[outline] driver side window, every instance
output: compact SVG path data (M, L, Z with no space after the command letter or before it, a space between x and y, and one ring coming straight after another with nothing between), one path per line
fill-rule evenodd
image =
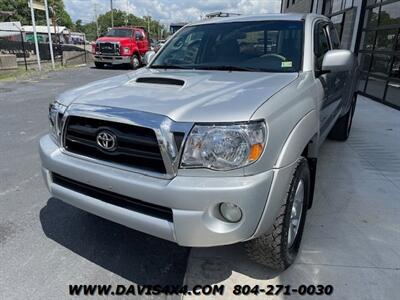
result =
M137 40L141 40L142 38L141 32L137 31L135 31L135 39Z
M195 64L200 50L201 44L202 39L204 35L204 32L196 32L187 35L173 42L171 49L173 51L169 59L168 63L177 63L177 62L190 65Z
M323 59L326 52L330 51L330 46L328 36L326 31L326 27L323 23L319 23L316 28L314 32L314 46L315 66L315 70L321 70L322 66Z

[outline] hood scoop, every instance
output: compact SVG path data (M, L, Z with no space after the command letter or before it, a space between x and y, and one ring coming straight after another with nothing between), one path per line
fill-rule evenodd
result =
M182 80L172 78L156 77L141 77L136 79L136 82L139 83L160 84L169 85L183 86L185 82Z

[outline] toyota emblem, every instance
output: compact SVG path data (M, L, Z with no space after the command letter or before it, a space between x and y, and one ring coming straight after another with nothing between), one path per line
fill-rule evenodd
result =
M112 132L103 130L98 133L96 138L97 144L100 148L107 151L111 151L115 150L117 145L117 141L116 137Z

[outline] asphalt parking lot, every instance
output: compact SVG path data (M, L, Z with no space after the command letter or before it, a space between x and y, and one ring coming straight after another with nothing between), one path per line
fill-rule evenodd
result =
M235 296L230 292L235 284L261 285L278 284L297 286L301 284L331 284L335 293L328 299L398 299L400 276L400 112L359 96L351 138L345 143L327 141L323 146L318 168L316 194L313 208L309 211L301 252L295 264L283 273L279 274L248 261L240 245L202 249L188 249L135 231L87 213L50 197L42 181L37 147L39 138L48 130L47 111L48 103L58 94L68 89L93 81L130 71L113 69L99 70L85 67L50 73L42 78L12 82L0 82L0 299L68 299L68 284L190 284L226 284L226 298ZM281 296L274 299L298 299L297 295Z

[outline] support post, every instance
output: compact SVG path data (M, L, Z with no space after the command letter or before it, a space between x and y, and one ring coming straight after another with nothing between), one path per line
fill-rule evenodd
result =
M24 61L26 72L28 69L27 65L26 54L25 43L23 33L21 29L20 32L21 42L23 53Z
M36 49L37 62L39 71L41 71L41 65L39 48L38 43L36 27L35 20L34 8L33 5L32 0L29 0L30 2L31 13L32 23L34 34L35 49Z
M114 25L113 10L113 0L110 0L111 12L111 26L113 29Z
M86 65L87 63L87 58L86 43L86 36L84 33L84 56L85 54L84 59Z
M48 9L48 1L46 0L44 0L45 6L45 10L47 26L49 42L50 56L51 54L52 69L55 70L55 65L53 49L52 40L51 32L50 27L50 23Z

